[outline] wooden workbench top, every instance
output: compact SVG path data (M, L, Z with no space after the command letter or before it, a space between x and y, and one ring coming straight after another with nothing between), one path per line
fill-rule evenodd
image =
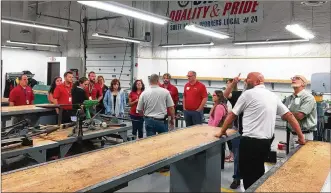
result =
M330 143L312 141L301 147L283 166L282 166L259 187L255 192L320 192L330 171L331 167L331 143Z
M40 135L39 137L45 139L55 141L60 141L68 138L68 135L72 133L73 127L69 127L71 128L61 129L60 129L54 132L47 135L45 134ZM109 128L104 128L95 130L91 130L85 129L83 131L84 135L87 135L96 133L100 133L104 132L108 130L111 130L121 128L119 127L107 127ZM78 131L79 130L75 131L78 132Z
M7 112L16 111L31 110L35 110L42 109L41 107L37 107L34 105L25 105L21 106L6 106L1 108L1 112Z
M74 157L19 171L2 175L2 192L74 192L126 173L152 164L160 160L171 157L191 149L199 147L207 143L210 143L220 139L214 137L215 132L220 128L205 126L195 126L193 127L179 130L165 134L144 139L130 143L108 148Z

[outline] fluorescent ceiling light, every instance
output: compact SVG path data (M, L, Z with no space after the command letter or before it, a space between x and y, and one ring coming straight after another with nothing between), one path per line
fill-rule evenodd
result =
M7 40L7 43L13 44L24 45L34 46L49 47L58 47L61 45L53 44L49 44L37 43L23 42L15 41Z
M206 43L194 43L178 44L162 44L158 46L168 48L179 47L192 47L207 46L212 46L215 44L212 42L208 42Z
M158 15L142 10L131 7L120 3L114 2L91 1L77 1L77 2L85 5L88 6L106 11L117 13L119 14L128 16L147 21L162 25L166 24L166 23L171 20L167 17L162 16Z
M274 44L289 43L293 43L306 42L310 41L307 39L281 39L277 40L266 40L250 41L242 41L232 42L236 45L253 45L270 44Z
M315 36L311 33L299 25L298 24L294 24L292 25L287 25L286 28L287 30L296 35L304 39L313 39Z
M133 39L135 38L124 37L116 36L108 34L97 32L99 33L93 33L92 36L97 37L109 39L119 40L120 41L124 41L136 43L141 43L142 41L143 40Z
M226 39L230 37L230 35L225 33L210 29L211 28L207 28L200 26L192 24L190 25L186 25L185 28L186 30L194 32L205 35L221 39Z
M41 23L33 21L23 20L14 18L10 18L2 17L1 22L4 23L17 25L30 27L43 29L56 31L63 32L68 32L68 30L74 30L71 28L61 26L45 24L46 23Z
M26 49L26 47L14 46L8 46L4 45L0 47L4 48L17 49Z

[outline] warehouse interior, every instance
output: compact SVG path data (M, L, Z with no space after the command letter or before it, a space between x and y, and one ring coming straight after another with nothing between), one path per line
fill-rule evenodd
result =
M268 191L275 192L290 191L330 192L331 146L331 1L233 1L1 1L1 139L2 143L1 154L2 188L4 192L18 192L22 191L37 192L87 191L106 192L220 192ZM293 77L302 76L306 79L305 91L314 97L317 123L313 141L300 146L293 152L289 152L289 123L278 116L275 121L274 136L265 166L265 174L248 189L244 187L243 181L235 188L231 188L235 168L232 151L227 142L239 136L238 132L219 139L213 135L221 129L207 126L214 108L213 95L217 89L225 92L228 80L239 76L238 90L246 90L246 81L250 72L260 72L264 77L264 86L282 101L293 95ZM110 88L113 80L119 80L121 92L125 95L124 115L119 116L95 114L85 109L94 107L104 101L85 100L82 109L86 120L82 121L80 109L71 116L71 122L63 124L62 110L66 111L66 106L61 107L60 103L50 104L49 95L52 82L59 76L65 82L65 74L69 70L73 76L73 83L84 77L90 78L90 72L103 77L105 85ZM143 138L138 138L131 133L135 123L130 114L130 94L137 80L143 82L146 89L143 93L150 89L149 83L153 74L157 74L162 85L165 73L169 73L171 84L178 89L179 100L175 107L176 122L173 131L148 137L144 122ZM203 108L203 125L191 127L185 120L183 97L189 77L188 72L194 72L198 81L205 85L208 99ZM19 85L23 75L27 75L34 97L33 103L20 106L13 104L11 91ZM34 126L31 121L15 123L13 117L30 115L38 120ZM310 178L305 180L293 180L292 176ZM229 114L233 108L228 100L227 105Z

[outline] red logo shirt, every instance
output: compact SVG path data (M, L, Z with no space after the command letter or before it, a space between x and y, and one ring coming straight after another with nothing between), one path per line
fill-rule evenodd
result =
M160 87L167 89L170 93L171 96L174 103L174 107L175 109L177 105L179 100L179 96L177 87L169 83L167 88L166 88L164 84L160 85ZM169 108L167 109L168 115L170 115L170 113Z
M187 83L184 87L184 92L183 94L185 102L185 109L190 111L194 111L198 109L201 103L204 98L208 97L207 91L205 85L198 81L193 85L192 85L189 83Z
M64 104L69 105L67 104L72 104L72 97L71 92L72 88L72 84L68 85L65 85L65 83L62 84L57 86L54 91L53 96L54 99L57 99L58 104ZM72 108L72 106L63 106L63 109L67 110L71 110Z
M9 102L13 102L15 107L16 106L29 105L33 104L34 96L33 92L31 87L27 86L25 89L20 85L19 85L17 86L11 90L9 97Z
M135 100L139 99L140 96L142 92L138 94L137 92L130 92L129 97L131 100L131 101L135 101ZM130 109L130 114L136 116L142 116L138 113L136 113L137 103L133 105L132 105Z
M97 83L94 84L92 83L91 82L87 88L85 88L85 91L89 99L96 100L97 100L97 98L103 95L102 89L100 85Z

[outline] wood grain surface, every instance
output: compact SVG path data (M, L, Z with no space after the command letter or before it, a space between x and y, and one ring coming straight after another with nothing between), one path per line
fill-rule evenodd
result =
M1 112L9 112L16 111L27 110L31 110L36 109L34 110L43 109L39 107L37 107L34 105L24 105L22 106L6 106L1 108Z
M320 192L330 171L331 167L331 157L330 153L331 149L331 143L329 143L312 141L301 147L283 166L282 166L259 187L255 192Z
M50 135L43 134L39 136L41 138L56 141L60 141L68 138L68 135L72 133L73 128L71 126L70 128L62 129L60 129L54 132L49 134ZM108 130L117 129L121 127L109 127L107 128L94 130L94 131L86 129L83 130L84 135L87 135L96 133L100 133L104 132ZM78 132L78 131L79 130L75 131Z
M2 174L2 192L74 192L126 173L149 165L161 160L204 145L204 144L219 140L213 136L221 128L211 127L203 125L179 130L165 134L144 139L110 148L108 148L82 155L27 169L7 174ZM229 131L230 136L234 131Z

